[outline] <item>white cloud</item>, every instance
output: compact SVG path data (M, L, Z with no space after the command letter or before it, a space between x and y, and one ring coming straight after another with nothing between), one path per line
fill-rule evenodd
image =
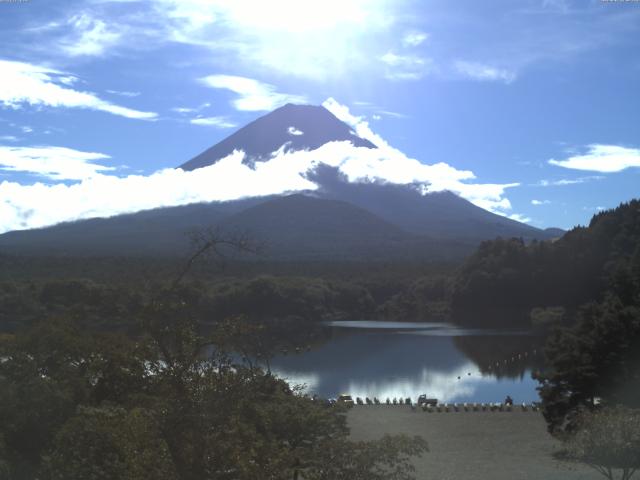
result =
M95 165L90 161L108 158L104 155L60 150L69 157L79 161L57 164L57 174L61 177L85 177L82 181L69 185L60 184L48 185L41 183L25 185L7 181L0 183L0 231L40 227L64 221L95 217L103 217L153 208L219 200L226 200L304 190L313 190L319 187L308 178L308 172L322 164L337 168L352 182L371 180L400 184L423 183L422 193L448 190L458 194L479 206L503 215L510 214L511 205L505 194L506 190L519 184L492 184L470 183L476 178L471 171L459 170L445 163L425 164L409 157L390 146L370 129L366 121L351 114L348 109L330 98L325 104L338 117L347 121L357 134L374 142L379 148L354 147L349 141L328 143L313 151L285 152L283 147L270 160L249 166L243 163L244 153L236 152L210 166L192 171L173 169L162 170L148 176L136 175L122 177L100 174L105 167ZM45 161L29 169L41 173L47 169ZM14 158L11 164L25 169L25 163L20 163ZM85 168L84 173L77 173L79 168Z
M134 119L152 120L157 117L157 113L140 111L120 106L101 99L92 93L75 90L61 85L60 78L68 76L54 69L14 61L0 60L0 105L16 109L23 107L23 105L89 109L106 112L116 115Z
M396 118L401 119L405 119L410 117L405 114L394 111L387 110L382 107L371 102L363 101L355 101L351 103L355 106L363 108L368 110L372 112L373 117L377 116L379 120L384 116Z
M72 75L69 75L65 76L58 76L57 78L58 82L68 86L71 86L75 84L79 81L78 77Z
M334 99L330 97L321 104L324 107L340 120L351 126L359 137L366 139L370 141L380 148L385 148L392 149L388 143L378 135L373 132L370 128L364 117L359 117L352 114L347 106L341 104Z
M301 176L295 163L298 158L285 155L273 162L258 163L255 170L242 163L243 153L237 152L211 166L190 172L177 169L168 169L156 172L148 176L132 175L123 178L107 175L98 175L70 185L60 184L51 185L40 183L25 185L7 181L0 183L0 231L39 227L71 220L96 217L104 217L152 208L218 200L227 200L256 195L265 195L314 188L313 184Z
M481 206L508 209L509 203L501 194L511 185L484 185L462 184L461 179L472 177L471 172L461 172L445 164L427 165L405 157L389 157L388 153L362 147L355 147L349 142L332 142L314 151L280 152L267 162L256 162L253 169L243 163L244 154L237 152L211 166L188 172L171 169L160 171L148 176L133 175L121 178L99 174L72 185L46 185L41 183L25 186L12 182L0 182L0 231L45 226L64 221L101 216L108 216L152 208L218 200L229 200L246 197L316 189L317 185L306 178L306 172L322 163L339 168L350 181L380 178L393 183L407 183L415 181L432 182L425 192L448 190L457 192Z
M15 136L11 135L2 135L4 136L0 136L0 141L11 142L15 142L19 140L19 138Z
M389 79L394 80L418 80L435 68L432 60L417 55L409 54L399 55L392 52L388 52L379 58L387 67L385 76Z
M109 28L104 21L92 17L86 13L82 13L72 17L68 23L72 30L72 34L61 42L61 48L63 52L70 56L102 56L111 48L119 43L121 39L121 33Z
M500 81L508 84L514 81L517 78L515 72L505 69L498 68L484 63L463 61L455 61L454 66L455 70L460 74L475 80L484 81Z
M536 184L532 185L535 186L549 187L556 186L565 186L586 183L595 180L601 180L605 177L601 176L593 175L595 176L588 176L571 179L550 180L546 179L541 180Z
M374 143L379 148L370 150L371 155L381 154L380 161L372 163L365 167L362 163L352 170L351 176L346 166L340 167L352 180L377 178L394 183L429 182L428 192L448 190L458 194L480 207L502 215L512 208L510 202L504 195L506 189L519 186L519 183L499 184L474 184L465 182L476 178L472 171L458 170L442 162L430 165L424 164L417 160L408 158L399 150L392 147L381 137L372 131L367 121L362 117L352 115L347 107L338 103L334 98L330 98L321 104L339 119L352 127L358 136ZM359 159L368 154L365 152Z
M415 47L420 45L426 41L429 37L429 35L423 32L419 32L409 32L404 35L402 41L403 46L408 47Z
M191 124L205 126L210 126L218 128L233 128L237 126L235 123L231 122L224 117L217 116L215 117L200 117L189 120Z
M239 97L232 102L234 106L237 110L250 111L269 111L274 109L287 103L306 103L306 98L302 96L298 95L285 94L277 92L275 86L260 82L254 79L239 76L225 75L210 75L199 80L208 87L219 89L226 89L236 93Z
M381 116L377 114L373 114L372 117L372 119L377 121L382 119L382 117Z
M195 108L185 107L177 107L170 109L173 111L181 114L194 113L198 111L199 110Z
M583 206L581 210L590 212L595 211L600 212L605 210L606 208L602 206L594 206L596 207L590 206Z
M207 102L204 103L197 107L177 107L170 109L173 111L184 115L190 113L194 113L199 112L211 106L211 104Z
M142 92L123 91L113 90L107 90L107 92L112 94L131 98L139 96Z
M409 118L408 115L401 113L392 111L384 110L379 110L378 113L387 116L400 119L404 119Z
M295 128L295 127L292 126L287 129L287 132L291 135L295 136L299 136L304 134L305 133L300 130Z
M22 172L34 174L56 180L82 180L96 176L101 172L114 170L114 168L93 163L93 161L110 158L109 156L101 153L85 152L62 147L14 147L0 146L0 170L15 172Z
M628 168L636 167L640 167L640 149L630 148L613 145L592 144L588 146L588 153L581 155L574 155L564 160L557 160L551 159L547 163L561 167L571 169L608 173L619 172Z
M526 216L520 214L515 213L513 214L506 215L511 219L522 223L527 223L531 222L532 219Z
M548 200L542 200L532 199L531 202L531 204L535 206L546 205L552 203Z

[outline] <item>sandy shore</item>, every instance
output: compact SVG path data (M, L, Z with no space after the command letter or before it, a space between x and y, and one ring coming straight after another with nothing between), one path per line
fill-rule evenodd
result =
M420 410L414 411L408 406L381 406L356 406L349 411L348 418L352 439L357 440L370 440L379 438L386 433L397 434L420 435L428 441L430 452L415 461L417 479L450 480L589 480L601 478L598 473L585 466L558 462L551 455L560 444L548 435L543 417L540 413L515 411L511 412L471 412L427 413Z

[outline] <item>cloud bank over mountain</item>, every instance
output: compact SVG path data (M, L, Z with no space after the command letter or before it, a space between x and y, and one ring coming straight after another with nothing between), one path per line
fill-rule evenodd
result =
M6 181L0 183L0 232L46 226L62 222L97 217L105 217L147 209L201 202L234 200L240 198L318 189L319 185L308 174L323 165L335 168L351 182L373 181L396 184L418 184L423 193L449 190L492 212L510 216L511 205L505 193L508 188L515 187L519 183L497 184L474 182L476 176L470 171L457 169L443 162L427 164L406 156L372 131L364 119L351 115L348 108L329 98L323 105L353 129L356 134L376 144L377 148L356 147L347 141L330 142L313 151L286 151L285 145L269 159L248 165L243 152L237 151L212 165L192 171L177 169L160 170L148 176L140 175L116 176L99 167L99 154L84 155L71 155L71 150L65 149L66 155L74 161L61 166L65 159L56 157L58 150L51 148L52 161L17 162L14 157L10 164L0 159L0 169L31 173L53 180L61 178L59 172L64 171L64 178L78 180L74 183L49 183L39 182L29 185ZM68 170L77 167L77 175ZM82 171L90 174L83 178ZM52 171L53 164L59 173Z

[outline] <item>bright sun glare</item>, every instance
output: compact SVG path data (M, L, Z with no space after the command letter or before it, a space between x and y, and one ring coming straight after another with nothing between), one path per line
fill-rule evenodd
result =
M170 36L184 42L202 45L211 45L214 50L225 46L234 51L242 46L242 53L239 59L249 66L261 65L287 73L318 78L341 75L349 67L366 67L366 60L372 58L375 41L380 41L380 34L387 30L392 23L391 6L387 0L274 0L268 1L240 0L158 0L173 20Z
M295 32L315 31L331 29L341 24L355 25L364 25L371 16L372 12L373 2L365 0L325 0L321 1L281 0L268 1L242 0L232 0L224 3L232 20L238 24L251 28Z

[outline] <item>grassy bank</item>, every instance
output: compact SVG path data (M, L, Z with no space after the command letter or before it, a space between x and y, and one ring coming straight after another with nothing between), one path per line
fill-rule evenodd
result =
M429 443L430 452L414 461L417 479L454 480L584 480L599 479L599 475L585 466L556 461L552 455L561 445L546 433L546 425L540 413L515 411L511 412L426 413L419 410L415 412L408 406L356 406L349 411L348 418L352 440L370 440L379 438L386 434L420 435Z

